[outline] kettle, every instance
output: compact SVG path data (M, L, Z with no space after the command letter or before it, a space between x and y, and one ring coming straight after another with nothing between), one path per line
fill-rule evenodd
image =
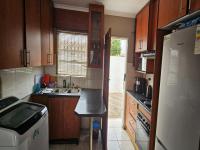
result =
M146 95L147 100L148 99L152 99L152 91L153 93L152 86L150 85L147 86Z
M150 100L152 99L152 91L153 93L152 87L149 83L149 82L151 79L152 78L148 78L148 84L146 88L146 98Z

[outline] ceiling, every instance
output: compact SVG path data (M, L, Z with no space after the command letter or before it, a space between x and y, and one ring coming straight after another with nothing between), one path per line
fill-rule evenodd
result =
M63 8L82 11L88 11L88 4L91 3L99 3L104 4L105 8L105 14L125 17L134 18L136 15L140 10L149 0L53 0L54 4L56 8Z

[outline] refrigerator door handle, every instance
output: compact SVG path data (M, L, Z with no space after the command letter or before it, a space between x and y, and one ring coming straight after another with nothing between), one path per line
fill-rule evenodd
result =
M157 136L157 141L161 147L165 150L167 150L167 149L158 137Z
M200 136L199 139L198 150L200 150Z

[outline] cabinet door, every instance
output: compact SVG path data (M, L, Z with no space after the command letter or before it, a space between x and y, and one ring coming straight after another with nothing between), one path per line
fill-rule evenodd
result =
M200 0L190 0L190 11L193 12L199 10L200 10Z
M159 7L159 12L158 23L158 27L160 28L167 25L168 24L172 22L185 15L186 15L187 7L187 0L160 0Z
M64 118L64 109L63 105L64 103L64 99L62 98L50 98L48 99L49 111L49 130L50 140L63 139L64 139L64 123L62 122L66 121L62 118Z
M41 47L42 55L41 57L42 65L49 65L53 64L53 57L52 59L53 53L53 27L52 16L53 18L52 9L52 5L50 0L42 0L41 3Z
M44 105L48 108L48 97L44 95L32 95L31 97L31 101L35 103L38 103Z
M49 57L50 43L50 15L49 4L49 0L42 0L41 3L41 51L42 53L41 57L41 61L42 65L48 65L49 61Z
M64 105L64 119L63 117L64 123L64 136L66 139L75 138L79 138L80 136L80 119L74 112L75 108L79 98L77 97L67 97L67 98L64 102L63 107Z
M142 20L142 36L141 34L142 38L141 39L142 51L146 51L147 49L148 32L149 22L149 5L146 5L141 12Z
M49 54L50 54L49 58L50 56L49 61L50 63L48 64L53 65L54 63L54 37L53 22L53 3L54 2L50 1L50 49Z
M104 6L102 5L94 4L90 4L89 7L89 22L88 39L88 67L93 68L102 68L103 62L103 58L104 40Z
M136 37L135 42L135 52L140 52L141 50L141 46L142 48L141 42L142 28L142 15L140 12L136 17L136 35L135 39Z
M26 42L27 60L27 66L40 66L41 64L41 38L40 21L40 0L25 0L25 18L26 26L25 24L26 30Z
M0 55L0 69L4 69L21 67L22 65L21 60L22 62L21 56L21 52L23 49L23 0L2 0L0 6Z

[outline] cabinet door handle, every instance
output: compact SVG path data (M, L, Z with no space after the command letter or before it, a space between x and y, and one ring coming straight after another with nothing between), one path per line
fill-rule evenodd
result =
M25 49L23 50L22 51L22 65L25 67L30 66L30 51L28 51Z
M190 14L191 11L191 6L192 0L189 0L188 4L189 2L188 10Z
M139 49L143 49L141 47L141 40L139 40Z
M48 64L52 64L53 62L53 57L52 59L53 54L49 53L48 55L47 53L47 62Z
M182 2L183 4L182 0L180 0L179 7L179 16L183 15L182 14L182 10L183 6Z
M30 59L31 55L30 57L30 51L26 50L26 67L30 66Z
M52 55L48 53L47 56L47 64L48 64L52 63L50 61L50 55Z

